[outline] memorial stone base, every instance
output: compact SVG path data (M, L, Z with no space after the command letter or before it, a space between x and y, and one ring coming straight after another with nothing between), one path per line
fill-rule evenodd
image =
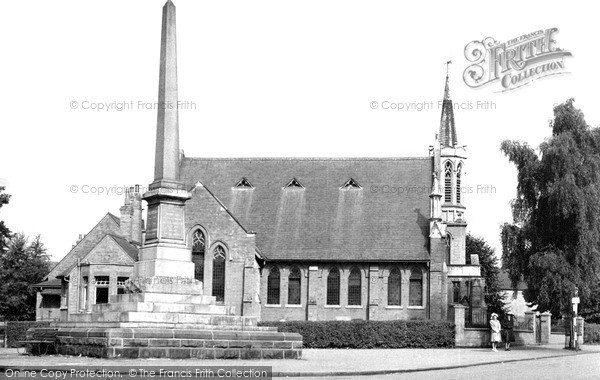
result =
M232 307L217 304L213 296L166 293L130 293L110 296L110 303L93 305L92 313L73 314L68 322L55 322L49 327L29 329L27 333L28 347L29 354L41 352L109 358L165 358L182 359L186 358L207 359L301 359L302 336L294 333L279 333L275 327L257 326L257 317L236 316ZM55 342L48 347L50 341Z

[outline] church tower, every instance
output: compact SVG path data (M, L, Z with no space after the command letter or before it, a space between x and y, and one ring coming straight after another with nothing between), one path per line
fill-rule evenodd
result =
M466 147L458 145L457 133L455 123L452 101L450 97L449 78L447 74L444 92L441 116L436 148L439 152L437 175L442 189L441 206L441 218L446 227L446 237L448 238L449 258L449 265L463 265L467 264L465 252L466 221L465 214L466 209L464 205L464 180L466 156Z
M431 308L430 319L453 319L454 305L463 301L463 296L473 300L481 298L481 289L479 285L480 269L477 258L466 258L466 223L464 200L464 180L466 156L465 146L459 146L454 116L453 104L450 96L449 79L447 74L445 84L439 128L436 134L434 145L430 149L432 160L432 187L430 195L430 263L431 291L432 297L430 301ZM473 304L479 308L481 301L476 304L471 302L471 312Z

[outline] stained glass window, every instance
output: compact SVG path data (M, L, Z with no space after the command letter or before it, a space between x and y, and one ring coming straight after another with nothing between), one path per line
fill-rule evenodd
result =
M193 235L192 240L192 261L195 266L194 276L196 280L204 281L204 270L205 248L205 237L204 233L200 230L196 230Z
M340 274L338 268L332 268L329 272L327 279L327 305L340 305Z
M225 288L225 272L226 254L225 250L222 246L218 245L213 251L213 274L212 295L216 297L216 302L224 302Z
M409 306L423 306L423 290L422 292L423 284L423 276L421 270L418 268L412 268L409 283Z
M361 305L361 274L359 268L353 268L350 273L348 284L348 305Z
M397 306L401 305L401 274L399 268L396 267L391 270L389 275L388 282L388 305L393 306Z
M278 268L274 267L269 270L267 282L267 304L275 305L280 304L280 272Z

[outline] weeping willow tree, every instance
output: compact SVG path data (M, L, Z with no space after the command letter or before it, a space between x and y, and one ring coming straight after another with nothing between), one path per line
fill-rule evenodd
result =
M502 141L501 150L517 168L517 194L512 203L513 222L502 225L501 236L503 253L502 264L514 286L522 278L528 284L524 295L526 301L538 306L538 310L551 312L555 315L568 315L571 308L571 300L577 288L581 299L580 312L587 320L600 320L600 129L588 126L581 110L575 108L573 98L554 108L554 119L549 123L553 134L540 145L539 154L525 143L514 141Z

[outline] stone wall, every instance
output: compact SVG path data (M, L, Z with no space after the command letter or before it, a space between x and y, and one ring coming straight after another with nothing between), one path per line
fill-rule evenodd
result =
M539 326L535 319L531 330L514 330L514 335L515 341L510 344L515 345L553 344L564 344L564 334L551 333L551 313L543 313L539 315ZM490 328L465 328L465 314L466 308L461 305L454 305L455 338L457 347L490 347L491 332ZM539 328L540 330L539 335L537 329Z

